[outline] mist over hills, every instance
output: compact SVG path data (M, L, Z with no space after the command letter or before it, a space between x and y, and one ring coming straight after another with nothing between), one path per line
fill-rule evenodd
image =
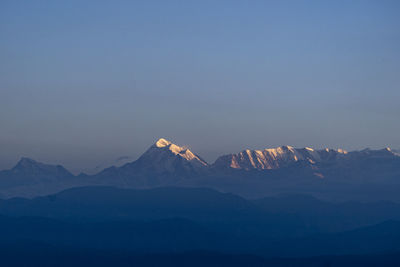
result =
M348 152L341 149L328 149L315 150L311 148L294 148L289 146L260 150L245 150L236 154L222 155L213 164L208 163L198 155L185 147L181 147L161 138L154 143L141 157L134 161L126 163L119 167L113 166L92 175L83 174L77 175L72 174L62 166L47 165L27 158L22 158L13 169L0 171L0 197L5 198L19 196L31 197L53 193L68 188L80 186L97 185L114 186L125 188L149 188L163 186L206 187L217 189L224 192L230 192L247 197L260 197L282 193L306 193L322 198L333 200L387 200L400 201L396 190L400 187L400 157L397 151L393 151L389 148L378 150L367 149Z
M359 255L385 253L393 253L400 250L400 205L386 202L374 203L330 203L307 196L298 195L249 200L230 194L203 188L161 188L142 190L105 187L85 187L70 189L53 195L28 199L17 198L0 201L0 246L13 247L17 245L21 247L40 244L66 250L70 249L79 250L84 249L109 251L106 253L187 253L193 251L205 250L219 253L250 254L265 257L310 257L326 255Z

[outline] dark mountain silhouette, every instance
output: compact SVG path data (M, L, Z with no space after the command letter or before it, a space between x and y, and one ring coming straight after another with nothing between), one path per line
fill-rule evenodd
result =
M0 221L0 245L18 244L30 242L81 249L96 249L133 252L138 253L159 253L186 252L196 250L209 250L219 252L240 254L249 253L267 257L307 257L333 254L338 255L383 253L400 250L400 221L389 221L376 225L351 231L329 234L322 234L296 238L286 238L274 239L257 237L233 231L222 231L211 224L199 223L184 219L170 219L151 221L115 221L92 223L71 223L43 218L24 217L14 218L1 216Z
M183 218L198 222L212 224L214 228L223 231L247 232L246 235L275 237L292 236L300 236L312 232L296 215L281 213L267 213L253 203L235 195L221 193L211 189L191 188L160 188L145 190L121 189L106 187L87 187L70 189L54 195L29 199L18 198L0 201L0 214L12 216L27 216L42 217L79 222L93 222L125 220L157 220L175 218Z
M276 244L274 250L278 253L286 252L283 253L296 257L302 257L333 254L337 255L356 254L364 254L383 253L387 251L400 251L400 221L388 221L375 225L344 232L332 234L321 234L308 237L301 239L293 240L289 246L286 240L280 244Z
M157 220L175 218L184 218L195 221L211 223L222 229L236 228L251 234L270 237L275 236L300 236L314 233L327 232L338 232L375 224L389 220L400 220L400 204L388 202L366 203L349 202L337 203L331 203L319 200L309 196L296 195L272 197L255 200L247 200L238 196L204 188L159 188L143 190L127 189L121 189L109 187L84 187L71 189L53 195L31 199L16 198L0 201L0 214L12 216L28 216L43 217L81 222L119 220Z
M146 267L163 266L170 267L191 266L195 267L206 266L216 267L255 266L260 267L265 266L294 267L292 266L305 267L364 267L375 266L396 267L400 265L400 253L391 252L368 255L330 255L315 257L287 258L266 258L261 256L248 254L232 254L209 251L199 251L164 253L136 253L124 250L113 250L83 249L29 242L21 242L14 244L0 245L0 255L3 265L11 267L30 266L52 267L57 266L62 267L79 266L137 266Z
M257 256L242 256L249 261L261 264L274 262L278 264L315 263L322 264L328 262L364 262L365 257L369 258L374 254L400 251L400 204L387 202L369 203L344 202L340 203L331 203L302 195L284 195L253 200L248 200L229 193L222 193L208 188L177 188L169 187L140 190L96 186L69 189L56 194L31 199L17 198L0 201L0 246L10 253L17 253L12 249L18 249L18 253L27 254L36 261L43 260L26 249L30 247L34 250L43 246L45 251L52 251L61 257L66 257L90 260L86 256L108 253L109 257L103 261L112 260L118 262L129 254L129 260L146 259L145 254L164 253L180 253L174 260L181 260L185 253L195 260L196 254L189 254L195 251L210 251L211 257L217 259L226 253L235 254L238 260L243 259L238 255L251 254ZM370 256L341 257L324 255L349 255L349 254ZM296 257L316 257L321 258L296 259ZM230 262L223 256L224 262ZM138 254L137 258L130 257Z
M351 202L347 202L333 203L319 200L311 196L303 195L282 195L284 196L269 197L253 201L257 206L270 213L280 213L295 214L310 226L318 231L341 231L348 230L363 226L367 226L389 220L400 220L400 205L392 202L371 202L367 203Z

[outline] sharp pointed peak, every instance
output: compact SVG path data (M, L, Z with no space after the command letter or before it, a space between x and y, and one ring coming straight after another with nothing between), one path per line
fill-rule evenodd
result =
M159 138L139 159L150 158L155 156L153 155L160 155L160 153L164 155L168 155L169 154L181 157L189 161L198 161L200 164L205 166L208 165L206 162L197 155L192 152L187 146L180 146L173 143L163 138Z

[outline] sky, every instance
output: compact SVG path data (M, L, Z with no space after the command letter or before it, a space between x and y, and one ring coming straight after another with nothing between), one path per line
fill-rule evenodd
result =
M283 145L339 148L350 150L366 148L400 147L400 1L375 0L285 1L207 1L99 1L15 1L1 0L0 5L0 169L10 168L23 156L54 164L61 164L75 172L89 169L122 156L138 157L159 138L163 137L179 145L186 145L210 163L219 155L238 152L246 148L259 149Z

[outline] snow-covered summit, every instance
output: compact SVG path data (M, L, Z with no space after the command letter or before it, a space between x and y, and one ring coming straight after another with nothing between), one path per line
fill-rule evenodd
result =
M171 142L163 138L159 138L161 139L158 139L154 145L157 147L161 148L164 147L168 146L172 143Z
M236 169L244 169L246 170L257 169L261 170L266 169L277 169L299 161L304 161L312 164L323 161L335 159L347 154L347 151L340 149L330 149L316 150L310 147L300 148L295 148L291 146L283 146L275 148L267 148L263 150L251 150L247 149L239 153L235 154L224 155L216 160L214 166L235 168Z
M196 172L208 166L207 162L202 159L186 147L179 146L163 138L159 138L137 161L127 164L127 168L133 168L139 172L161 173L165 174L182 173L187 173Z
M161 138L157 140L154 145L149 148L142 156L146 156L158 158L160 153L164 155L166 155L170 153L188 161L195 165L202 166L207 166L208 164L202 159L186 147L182 147L175 144L163 138Z

